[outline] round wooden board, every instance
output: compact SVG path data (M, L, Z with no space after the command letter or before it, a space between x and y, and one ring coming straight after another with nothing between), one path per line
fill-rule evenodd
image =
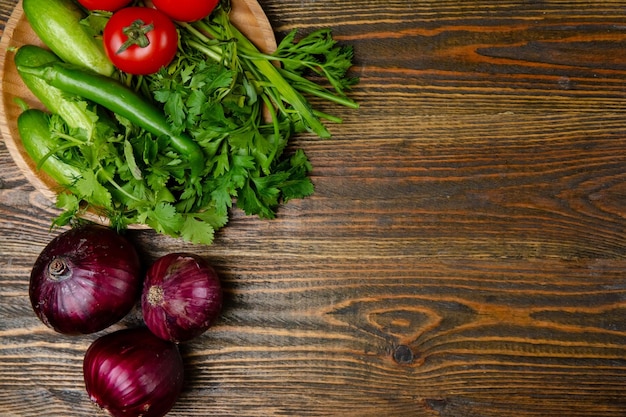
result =
M42 171L37 170L35 164L25 151L22 145L17 127L17 119L22 110L15 100L19 99L23 100L31 107L45 109L43 106L23 83L16 69L13 59L14 49L25 44L44 46L42 42L32 30L23 12L21 0L16 6L5 27L0 44L0 78L2 97L0 108L0 131L10 154L12 158L20 170L33 186L52 202L54 202L59 188L57 183ZM269 53L274 51L277 45L272 27L261 7L256 0L232 0L231 20L235 26L254 42L259 49ZM94 216L90 216L91 220L106 224L107 220Z

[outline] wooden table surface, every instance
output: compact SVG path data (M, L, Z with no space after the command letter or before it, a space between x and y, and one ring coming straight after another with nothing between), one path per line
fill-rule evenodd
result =
M362 104L358 112L331 106L327 109L345 118L344 124L331 126L334 138L325 142L304 134L295 139L314 163L315 196L287 204L273 221L248 218L236 210L212 246L193 246L143 230L130 233L147 261L171 251L192 251L208 258L220 272L226 294L225 312L215 327L201 337L182 346L187 372L186 389L170 416L438 416L442 417L563 416L626 416L626 1L422 1L260 0L278 38L292 28L332 27L338 40L355 45L355 73L362 79L351 95ZM57 232L48 229L56 210L22 176L0 141L0 416L96 416L84 392L81 367L84 351L96 336L72 337L57 335L38 321L30 307L27 291L30 268L41 250ZM0 17L5 23L17 1L0 0ZM135 312L118 326L134 325L138 319Z

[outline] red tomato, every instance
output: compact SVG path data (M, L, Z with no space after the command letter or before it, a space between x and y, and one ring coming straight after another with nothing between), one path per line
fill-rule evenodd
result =
M125 6L131 2L131 0L78 0L79 3L84 7L89 10L98 10L109 11L113 12Z
M103 34L103 41L106 54L114 65L122 71L133 74L142 75L156 73L160 68L169 64L176 54L178 45L178 34L175 26L171 19L156 9L144 7L127 7L115 12L106 25Z
M199 20L204 18L211 14L211 13L217 5L219 0L153 0L152 2L154 6L174 20L185 22L190 22Z

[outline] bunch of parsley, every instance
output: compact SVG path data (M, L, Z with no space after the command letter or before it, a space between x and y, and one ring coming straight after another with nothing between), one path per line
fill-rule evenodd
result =
M59 115L51 115L49 119L50 132L58 144L53 153L60 161L78 168L82 174L73 180L70 186L58 194L56 205L64 211L54 220L53 225L58 226L81 221L87 211L107 220L116 229L123 229L132 224L146 224L159 232L197 243L212 243L214 231L227 224L227 215L218 213L209 205L195 211L182 209L179 205L182 200L179 194L189 181L184 172L184 159L172 149L166 137L157 138L118 116L111 117L95 107L91 109L85 106L85 112L93 116L93 128L88 136L84 130L70 128Z
M150 76L123 80L161 107L174 129L189 134L202 148L206 162L204 174L200 181L190 181L184 165L185 158L170 147L166 138L157 138L117 116L110 118L94 112L94 136L87 139L67 127L60 118L51 118L51 130L59 141L56 157L80 167L84 173L67 192L59 195L57 205L64 210L54 224L61 225L74 221L89 210L109 219L113 226L122 229L131 224L145 224L159 232L195 243L212 244L215 231L227 224L229 211L234 204L248 215L274 219L278 206L292 199L307 197L315 191L308 174L313 168L302 150L288 148L289 139L296 133L310 131L325 139L331 135L321 120L341 122L339 118L314 110L306 97L312 95L353 108L359 106L345 94L357 80L346 75L352 64L352 48L337 45L329 30L319 30L296 42L296 30L287 35L272 55L263 54L231 24L228 16L230 4L224 0L209 18L190 24L180 24L180 51L169 66Z
M238 72L251 84L259 89L259 95L270 110L275 110L279 116L286 118L294 125L314 133L323 138L330 138L330 133L320 119L324 119L335 122L341 122L340 118L324 113L312 108L306 96L315 96L351 108L358 108L358 104L346 96L346 92L358 82L358 78L348 76L348 70L352 67L353 49L349 46L340 46L333 38L330 29L320 29L296 41L298 31L293 29L280 43L276 51L270 55L260 52L253 43L232 24L229 18L230 4L228 0L223 0L214 12L206 19L188 24L182 24L181 34L187 47L197 49L209 57ZM324 81L329 83L329 89L322 85Z

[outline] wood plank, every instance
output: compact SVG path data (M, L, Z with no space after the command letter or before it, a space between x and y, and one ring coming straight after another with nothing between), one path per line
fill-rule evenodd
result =
M384 416L451 417L622 416L626 414L626 286L625 271L626 135L626 62L624 58L626 3L619 1L568 2L425 1L315 2L264 0L262 5L279 36L293 28L332 27L339 40L355 45L355 74L362 78L352 95L363 105L357 112L328 106L324 109L344 117L344 124L331 126L334 138L324 142L302 134L293 144L304 149L314 165L315 196L286 204L272 221L250 218L235 210L230 224L210 247L193 246L146 231L130 231L146 263L167 252L189 250L208 258L223 278L226 300L224 315L210 332L183 346L188 384L170 416ZM0 142L0 415L19 416L61 415L73 417L94 415L82 385L81 358L94 335L79 338L59 336L44 327L33 314L27 296L29 268L54 233L48 230L55 209L25 181ZM137 310L117 326L140 324ZM0 0L2 21L15 1Z

